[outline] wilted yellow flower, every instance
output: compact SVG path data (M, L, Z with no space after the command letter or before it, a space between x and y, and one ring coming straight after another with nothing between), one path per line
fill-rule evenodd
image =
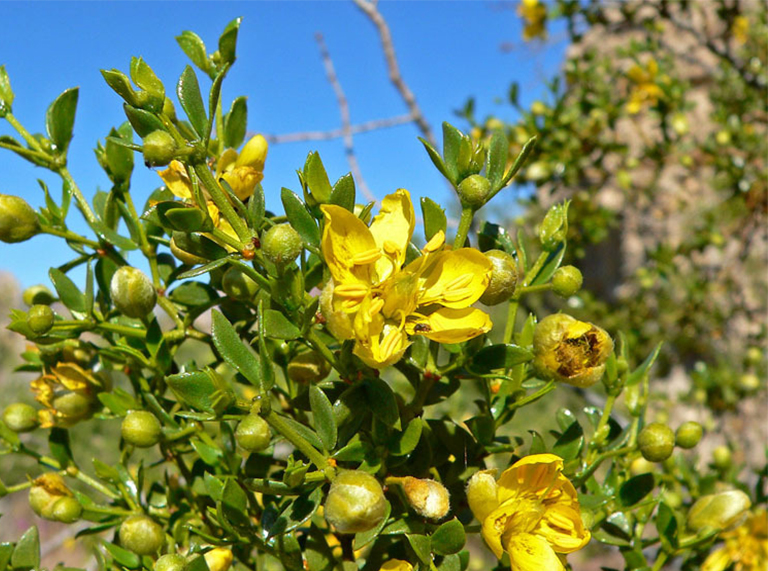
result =
M252 195L256 186L263 178L263 171L268 149L268 143L262 135L256 135L249 140L239 154L233 149L226 150L221 156L217 164L217 179L224 179L230 186L240 200L245 200Z
M31 387L37 401L44 405L47 409L39 411L40 421L40 426L44 428L55 426L70 426L91 416L98 402L97 393L106 389L104 380L97 378L92 371L86 371L76 364L64 362L56 365L49 374L45 374L31 382Z
M627 105L627 109L630 114L635 114L641 111L644 106L649 105L655 105L664 94L661 88L657 83L658 65L655 59L651 57L644 68L635 63L627 72L627 76L633 84Z
M528 41L538 37L546 37L546 29L545 25L547 16L547 12L546 8L540 0L521 0L518 10L518 15L522 17L525 22L523 33L523 40Z
M408 562L403 560L395 559L390 559L382 564L379 571L413 571L413 566Z
M408 335L422 335L441 343L456 343L468 340L489 330L492 324L488 315L470 306L480 298L489 283L491 268L489 260L478 250L467 248L451 251L444 247L444 232L437 233L422 250L422 255L405 266L406 253L415 225L415 215L408 190L401 189L383 199L381 210L369 227L350 211L335 205L323 205L325 224L321 247L333 280L332 290L326 294L325 310L331 314L345 315L349 319L332 319L340 325L334 329L339 336L356 340L354 353L371 367L382 368L397 362L410 344Z
M733 530L721 534L720 538L726 542L722 547L712 552L707 558L700 571L723 571L732 564L734 571L764 571L768 566L768 513L763 509L754 513L744 524Z
M489 479L493 477L486 471L479 472L473 476L468 484L468 497L470 506L475 516L482 524L482 536L497 558L501 559L504 552L508 553L512 571L565 571L561 556L581 549L589 542L591 535L582 522L576 490L569 480L562 474L563 462L560 457L550 454L538 454L523 458L502 473L494 486Z

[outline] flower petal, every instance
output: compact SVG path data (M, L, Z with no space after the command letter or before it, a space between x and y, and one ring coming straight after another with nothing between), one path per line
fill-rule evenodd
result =
M548 507L536 530L537 534L545 538L557 553L571 553L581 549L591 540L591 533L585 529L583 524L578 506L558 504Z
M373 236L377 246L386 254L375 263L379 281L383 281L392 273L393 269L400 269L404 263L407 249L415 227L415 215L409 192L405 189L398 189L395 193L388 195L383 199L380 212L373 220L370 227L370 231Z
M353 352L367 365L373 368L382 369L399 361L410 344L404 331L394 326L388 324L383 326L377 334L371 335L364 339L358 338ZM375 332L377 319L372 320L371 330ZM360 333L357 322L355 328L356 333ZM364 312L360 311L357 316Z
M453 308L465 308L476 302L485 291L490 280L492 265L488 258L478 250L470 248L463 248L458 250L443 252L437 255L435 261L427 266L422 277L424 281L420 292L419 305L426 305L434 303Z
M441 343L459 343L471 339L488 331L492 328L492 323L488 314L476 308L453 309L445 306L423 318L408 323L407 328L409 334L420 334L434 341Z
M534 495L540 495L552 489L561 474L563 467L563 459L553 454L537 454L528 456L520 460L504 471L498 481L499 502L503 503L515 496ZM563 480L567 481L563 476Z
M181 162L173 159L167 169L158 172L158 174L172 194L179 198L192 200L192 185L185 168Z
M321 244L323 255L336 284L351 283L363 283L370 284L373 265L380 255L380 251L368 227L356 215L342 207L335 205L323 205L321 208L325 216L325 226Z
M563 565L554 550L544 538L531 534L515 534L510 537L505 547L510 557L511 569L515 571L564 571Z

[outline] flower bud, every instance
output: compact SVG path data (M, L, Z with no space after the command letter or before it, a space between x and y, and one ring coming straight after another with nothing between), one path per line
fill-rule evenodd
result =
M675 436L675 445L684 449L690 449L696 446L702 438L703 432L702 425L696 422L690 421L680 425L676 431Z
M44 335L50 331L54 323L54 314L52 309L47 305L33 305L28 312L27 320L27 324L32 331L37 335Z
M83 510L81 505L76 498L67 496L59 499L54 502L51 509L51 520L63 523L73 523L79 520Z
M568 212L569 202L567 201L561 204L555 204L550 208L541 224L539 231L539 237L543 248L547 251L553 251L562 243L566 240L568 229Z
M54 506L61 498L72 498L72 493L65 484L63 479L59 474L53 473L46 473L34 480L29 492L29 504L33 511L39 516L49 520L54 520Z
M568 265L558 268L553 275L552 280L552 291L559 296L565 298L575 295L581 288L583 281L583 277L581 271L576 267Z
M7 243L16 243L25 241L39 233L40 228L37 215L30 205L23 199L16 196L0 194L0 241Z
M37 410L33 407L24 403L12 403L6 407L3 413L3 421L10 430L17 433L24 433L36 429L39 423Z
M61 416L67 419L71 422L75 422L79 420L83 420L91 416L95 400L88 395L82 394L75 392L67 392L53 399L52 406Z
M738 384L739 387L746 392L750 392L755 391L760 388L760 380L756 374L750 373L739 375Z
M122 524L119 530L119 537L121 546L138 555L153 555L162 547L164 540L164 532L162 527L148 516L144 515L135 515L127 518Z
M601 328L589 323L579 321L566 314L553 314L543 319L535 326L533 343L534 357L533 366L541 377L555 380L583 388L593 385L601 378L605 370L605 364L613 349L613 343L609 335Z
M269 445L271 438L271 433L269 425L262 417L257 414L250 414L239 422L235 431L235 439L240 447L249 452L257 452L266 449Z
M632 461L630 465L630 473L633 477L641 474L650 473L654 472L656 468L654 463L650 462L641 456Z
M251 138L245 145L237 157L235 164L236 167L248 166L259 171L263 171L268 151L268 144L265 138L260 133Z
M47 305L52 304L56 299L55 297L47 287L43 285L37 285L28 287L23 293L23 301L27 306L40 305L38 304Z
M174 123L177 119L175 108L173 103L169 97L165 97L163 105L162 112L164 114Z
M696 501L689 511L687 519L687 525L691 530L698 531L705 528L726 529L737 526L742 520L751 506L751 501L748 495L740 490L730 490L722 492L703 496Z
M126 316L134 318L143 318L154 309L157 299L157 293L151 281L144 273L137 269L129 266L123 266L118 269L113 276L110 285L110 293L113 301L118 310Z
M485 291L480 298L480 302L486 305L490 306L498 304L508 300L514 293L518 278L517 262L512 256L501 250L491 250L484 253L492 265L491 278Z
M489 180L483 176L478 174L474 174L462 180L457 189L462 205L471 207L476 210L483 206L488 199L491 189L491 184Z
M233 562L233 553L229 548L217 547L205 553L204 558L209 570L210 571L227 571Z
M732 464L732 457L731 450L726 446L721 445L717 447L713 450L713 462L716 468L720 470L726 470L730 468Z
M403 490L409 503L417 513L423 517L434 520L439 520L446 516L450 509L450 496L448 490L440 483L434 480L428 479L419 479L408 476L403 480Z
M647 460L653 462L662 462L671 456L675 442L675 436L671 429L665 424L655 422L647 425L640 432L637 439L638 446L643 457Z
M325 518L341 533L355 533L367 531L377 526L385 516L386 503L381 485L373 476L365 472L357 470L340 471L331 485L324 507Z
M482 523L492 511L498 507L498 500L497 493L498 489L495 475L497 470L493 469L491 470L482 470L475 473L469 480L467 484L466 493L469 506L476 519Z
M313 350L300 352L288 363L287 370L289 378L294 382L305 383L317 382L327 377L330 372L331 367L327 360L319 353Z
M176 553L177 554L166 554L159 557L153 567L153 571L184 571L186 564L186 558L180 554Z
M299 255L303 248L303 242L299 235L290 224L281 224L272 227L263 234L261 241L262 250L265 257L271 262L278 266L283 266L292 263Z
M137 410L128 412L121 425L121 433L123 440L127 443L140 448L147 448L155 445L160 440L161 432L161 425L158 419L150 412L146 411Z
M224 275L222 279L222 289L230 298L241 301L247 301L253 299L259 289L258 284L236 267L231 267Z
M174 157L177 150L176 142L168 132L161 130L157 130L148 134L143 140L143 154L145 164L150 167L165 166L169 164Z

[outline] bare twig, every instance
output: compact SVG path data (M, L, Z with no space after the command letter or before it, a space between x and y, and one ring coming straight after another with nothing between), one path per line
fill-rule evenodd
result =
M334 68L333 63L321 33L316 33L315 38L318 45L325 69L328 80L332 87L336 95L341 117L343 137L345 152L353 176L367 200L372 201L376 201L375 197L367 185L362 175L354 150L354 146L352 134L348 102L337 76Z
M291 133L280 135L265 134L264 136L270 144L275 144L290 143L307 141L330 140L345 137L345 130L342 128L325 131L307 131ZM379 119L357 124L353 124L349 126L349 132L353 135L398 126L412 122L413 118L409 115L400 115L384 119Z
M411 116L426 140L436 146L436 141L430 125L425 118L413 94L403 79L398 64L389 28L385 20L378 10L376 1L371 0L354 0L355 4L365 13L375 26L379 33L387 65L390 80L400 94L409 109Z

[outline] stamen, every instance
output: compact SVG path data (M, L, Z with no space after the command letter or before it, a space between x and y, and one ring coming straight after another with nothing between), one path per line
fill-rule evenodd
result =
M343 298L348 298L359 299L365 297L370 289L365 284L340 284L335 286L333 291L334 295Z
M388 256L392 257L396 257L400 250L399 251L398 245L394 242L390 240L385 240L383 245L384 251Z
M456 302L461 300L469 296L473 291L469 288L464 288L456 289L452 291L446 291L442 297L444 301L451 302Z
M381 257L382 253L379 248L373 248L366 251L357 253L350 258L350 263L353 265L365 265L373 263L377 261Z
M462 275L455 278L448 283L445 287L446 290L450 290L454 289L465 288L471 283L475 276L470 273L466 273Z
M445 234L441 229L432 237L424 247L422 251L425 253L430 253L434 252L443 246L445 239Z

